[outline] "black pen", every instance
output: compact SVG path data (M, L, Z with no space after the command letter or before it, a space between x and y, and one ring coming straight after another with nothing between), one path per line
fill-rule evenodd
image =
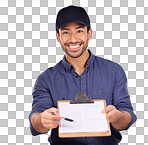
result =
M63 117L61 118L67 121L73 122L75 121L71 119L66 117ZM51 113L50 112L51 115L56 116L55 114Z

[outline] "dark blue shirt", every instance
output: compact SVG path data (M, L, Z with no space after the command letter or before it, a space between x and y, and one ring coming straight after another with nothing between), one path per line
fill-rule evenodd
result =
M36 112L41 112L52 107L57 107L57 100L74 100L78 92L85 92L90 100L99 99L103 99L107 101L107 105L114 105L118 110L123 111L127 111L132 115L132 120L127 129L137 120L136 116L133 112L133 109L131 103L130 98L127 87L127 79L124 71L121 66L116 63L96 56L92 54L89 49L90 56L86 64L86 68L80 77L76 72L74 68L71 64L67 63L65 57L57 64L53 67L48 68L48 69L39 75L36 81L33 92L33 99L32 110L30 114L29 119L30 119L32 114ZM119 131L115 129L111 126L112 135L107 137L91 137L69 138L58 138L58 129L56 128L51 130L51 135L48 140L53 145L94 145L117 145L121 140L121 135ZM30 127L32 135L37 135L41 133L35 131L30 121Z

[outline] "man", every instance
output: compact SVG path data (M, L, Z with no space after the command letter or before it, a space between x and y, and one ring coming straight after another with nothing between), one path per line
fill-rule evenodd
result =
M42 133L46 133L52 128L51 135L48 140L53 145L116 145L120 142L122 137L118 131L128 129L136 120L136 116L133 112L127 88L127 81L125 73L123 69L118 64L108 60L93 55L89 49L87 49L88 45L88 41L92 39L92 30L90 26L90 21L88 16L86 12L83 8L74 6L70 6L64 8L60 10L57 16L56 23L56 31L57 40L61 45L62 48L65 53L64 58L56 66L49 68L41 74L38 77L34 87L33 95L34 101L33 99L32 110L29 117L30 121L30 128L33 135L37 135ZM93 137L71 138L58 138L58 130L57 128L62 117L61 117L57 108L57 100L74 100L76 95L79 92L85 92L89 99L105 99L107 103L107 107L101 113L108 113L112 133L111 136L105 137ZM56 115L51 115L51 113Z

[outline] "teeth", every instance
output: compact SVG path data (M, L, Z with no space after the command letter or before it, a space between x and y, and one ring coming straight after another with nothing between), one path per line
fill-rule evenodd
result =
M68 46L71 48L76 48L80 46L81 45L78 45L74 46Z

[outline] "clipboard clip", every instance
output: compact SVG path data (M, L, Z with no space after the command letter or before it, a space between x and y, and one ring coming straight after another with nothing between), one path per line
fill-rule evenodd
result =
M81 92L77 93L77 94L75 98L75 100L71 100L70 103L71 104L76 104L89 103L94 103L94 101L88 99L88 97L85 92Z

